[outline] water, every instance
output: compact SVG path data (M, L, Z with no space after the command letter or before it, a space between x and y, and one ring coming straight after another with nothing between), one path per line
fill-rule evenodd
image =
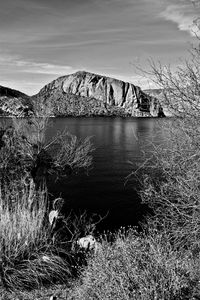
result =
M143 151L145 150L150 155L152 148L152 142L156 143L160 143L164 138L157 119L147 118L125 118L105 118L100 117L96 118L60 118L52 120L52 124L47 133L48 137L55 135L58 130L66 128L73 134L80 138L84 138L88 136L92 136L92 142L95 148L93 155L93 165L88 175L84 174L73 175L70 179L64 182L58 182L54 185L51 184L50 191L56 196L62 196L66 201L66 211L73 209L77 211L87 210L87 212L100 214L102 216L107 216L99 226L105 229L111 229L130 224L136 225L142 218L146 208L140 204L140 200L137 191L138 183L133 177L130 182L126 183L126 177L144 161Z
M146 211L145 207L141 205L137 190L138 186L137 180L133 178L126 183L126 177L140 165L144 162L143 150L150 156L152 148L152 142L158 144L165 140L164 132L160 130L160 124L158 124L158 119L148 118L109 118L98 117L94 118L61 118L51 119L51 126L47 129L46 138L48 139L55 135L58 131L67 128L69 132L80 138L84 138L90 136L95 149L93 156L93 163L92 168L89 173L73 174L68 180L49 183L49 190L53 198L62 196L66 200L65 210L67 215L71 210L78 212L86 210L88 214L95 214L107 217L98 225L98 230L107 229L114 229L126 225L137 225L142 218ZM163 122L162 118L159 122Z

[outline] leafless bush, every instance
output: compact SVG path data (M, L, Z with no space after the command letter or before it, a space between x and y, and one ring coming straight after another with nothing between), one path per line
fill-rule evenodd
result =
M152 157L152 162L149 175L143 176L143 188L141 195L143 201L153 208L154 215L149 224L168 232L174 244L178 247L183 246L193 248L196 252L200 247L200 183L200 128L199 124L200 104L200 52L199 48L193 48L191 54L191 59L185 62L185 65L179 68L175 74L169 67L163 67L154 63L152 65L152 70L155 77L155 81L159 84L163 91L163 95L161 100L168 109L176 116L171 120L162 121L160 125L165 132L167 142L158 146L154 146L154 151Z

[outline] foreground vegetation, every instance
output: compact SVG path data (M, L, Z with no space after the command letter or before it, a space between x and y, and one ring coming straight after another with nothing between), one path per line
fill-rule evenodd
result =
M145 234L139 234L133 229L129 229L126 233L122 231L117 233L115 237L115 241L112 245L103 240L101 251L91 259L88 260L88 266L83 272L79 281L70 292L67 299L147 299L191 299L198 294L200 269L199 259L193 257L192 253L187 250L176 251L171 244L166 234L159 232L149 232Z
M77 172L80 169L87 169L91 164L92 156L91 158L92 146L88 138L82 141L69 134L66 130L57 134L53 139L46 141L45 134L48 118L34 118L30 120L13 120L12 126L1 128L0 157L0 256L1 260L0 269L0 280L3 290L11 291L20 291L36 289L51 284L65 283L70 278L77 276L79 264L85 261L84 255L79 252L76 246L76 241L82 234L85 235L92 232L91 221L89 224L85 215L78 217L62 215L62 206L55 208L49 200L47 188L47 184L49 176L54 176L55 180L61 176L67 179L73 172ZM49 220L49 213L53 208L58 210L59 224L52 224Z
M42 287L40 282L40 288L29 291L25 290L15 291L15 293L3 293L1 294L12 299L20 295L24 299L49 299L50 295L57 295L61 299L103 299L199 299L200 282L199 281L200 272L199 257L194 255L190 250L183 249L175 250L171 244L167 234L155 231L144 234L140 234L134 229L129 229L126 233L123 229L115 235L113 244L107 241L107 237L102 237L101 241L102 246L97 253L89 256L87 260L87 265L79 269L79 277L74 280L67 273L63 280L63 284L59 286L56 282L47 288ZM45 263L41 265L41 275L45 266ZM65 266L68 271L70 266ZM31 266L34 269L33 262ZM52 270L47 268L48 272Z
M50 149L51 143L45 144L43 134L39 134L37 129L35 135L30 136L28 143L32 145L40 141L37 155L30 156L30 145L26 148L26 139L17 143L18 138L17 132L22 133L26 136L25 130L26 126L15 125L15 135L11 134L9 139L3 139L1 167L0 221L1 267L0 271L1 287L1 299L48 299L53 295L57 295L61 299L178 299L199 299L200 295L199 226L199 215L198 152L199 146L197 136L198 130L194 131L194 126L198 127L198 122L190 118L173 120L172 127L166 127L170 145L155 147L153 154L153 164L145 165L145 173L141 182L141 199L152 207L154 213L143 226L143 230L140 234L136 228L122 229L114 234L99 236L98 240L101 245L95 253L83 251L77 248L77 238L93 232L94 226L83 217L74 219L67 216L62 216L61 223L55 230L48 221L48 214L51 208L48 199L48 194L43 185L39 187L36 183L41 180L41 172L36 173L32 186L17 175L26 175L31 166L37 166L37 161L44 149ZM70 140L66 140L65 149L69 150L58 152L55 157L51 156L50 164L44 164L48 171L45 175L56 172L57 176L64 176L63 169L54 167L54 161L57 167L62 160L57 159L62 157L67 163L78 161L80 167L88 167L90 160L77 158L87 158L90 152L82 151L92 147L74 148L70 153ZM28 169L25 168L27 161L27 154L34 160L32 165L28 159ZM9 164L20 157L20 164ZM67 153L65 157L58 155L58 153ZM60 140L56 136L56 144ZM79 149L76 156L75 149ZM148 166L149 176L146 171ZM11 183L8 178L13 178ZM44 161L45 155L40 161Z

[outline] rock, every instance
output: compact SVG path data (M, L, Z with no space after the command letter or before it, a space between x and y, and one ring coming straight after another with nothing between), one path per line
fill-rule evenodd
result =
M90 114L99 115L103 114L107 115L116 113L116 109L119 114L131 116L151 116L156 117L164 115L159 101L154 97L152 97L142 91L141 88L133 84L112 78L91 73L83 71L79 71L79 72L58 78L44 87L39 93L32 98L33 102L38 102L42 105L53 106L54 115L92 115Z
M88 236L80 238L77 242L77 245L81 248L79 249L84 249L86 251L94 251L95 254L100 248L101 250L101 244L97 242L95 238L91 235L88 235Z

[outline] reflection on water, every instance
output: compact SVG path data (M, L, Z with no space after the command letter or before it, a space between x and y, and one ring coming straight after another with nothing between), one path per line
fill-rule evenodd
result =
M139 118L106 118L98 117L96 118L65 118L51 119L51 124L46 133L46 138L48 139L56 134L58 130L61 130L67 127L68 131L80 138L91 136L95 149L93 156L93 167L88 174L75 174L68 180L49 184L49 190L55 196L61 196L66 199L66 211L84 209L90 212L105 215L109 213L107 218L102 223L102 228L113 228L121 225L136 224L142 217L144 209L141 205L136 191L137 181L125 185L125 179L137 165L143 161L142 149L148 149L149 152L152 147L150 141L160 143L164 138L163 133L160 131L157 119Z

